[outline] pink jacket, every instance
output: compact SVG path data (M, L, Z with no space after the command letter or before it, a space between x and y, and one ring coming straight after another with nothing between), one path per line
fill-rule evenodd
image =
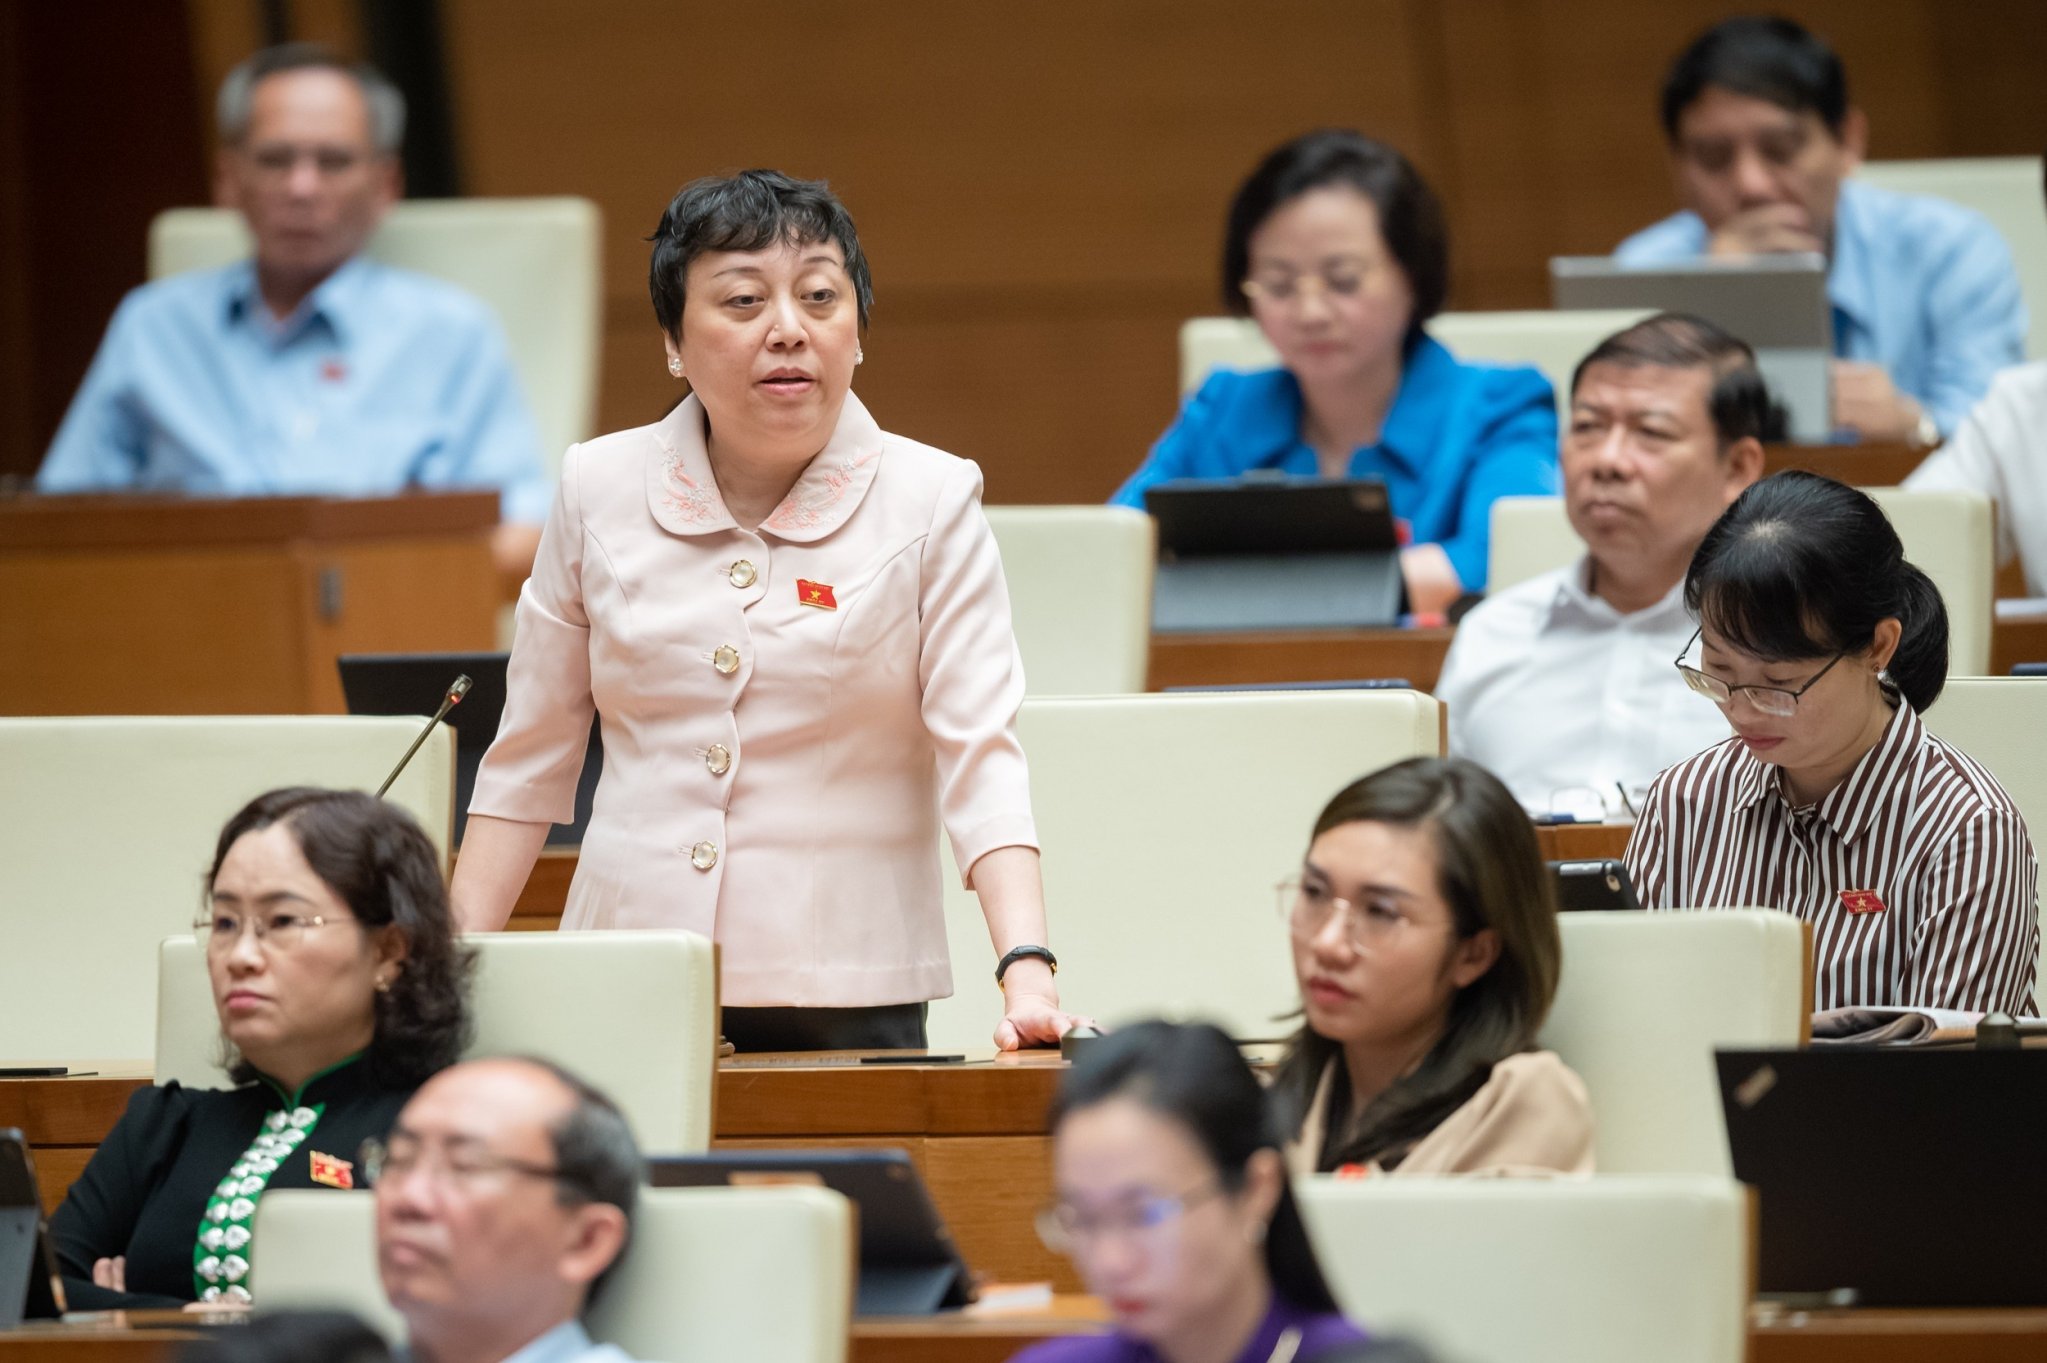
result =
M721 999L731 1005L859 1006L927 1000L951 993L937 848L940 811L960 868L1005 845L1036 846L1025 761L1015 730L1024 684L998 552L979 504L982 481L974 464L883 431L850 394L833 437L757 533L739 529L721 501L706 454L704 409L692 396L658 424L606 436L570 449L532 575L520 597L505 719L477 777L470 812L533 823L569 820L593 705L601 720L605 765L563 922L564 929L678 927L713 935L721 947Z

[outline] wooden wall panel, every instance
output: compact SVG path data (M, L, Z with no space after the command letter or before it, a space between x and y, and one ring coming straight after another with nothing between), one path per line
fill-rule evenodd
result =
M1221 203L1251 160L1268 145L1315 123L1360 124L1408 144L1423 141L1423 117L1414 89L1412 6L1403 0L1298 0L1269 4L1057 1L1018 7L907 0L876 8L807 0L778 7L771 34L756 12L627 0L574 9L534 0L448 0L448 39L471 184L475 193L578 192L601 203L607 218L608 321L601 421L607 428L651 419L672 395L645 295L646 236L675 187L697 175L762 164L830 178L856 215L874 266L878 301L860 389L885 426L980 459L996 500L1096 500L1134 463L1173 411L1175 328L1189 313L1211 311Z

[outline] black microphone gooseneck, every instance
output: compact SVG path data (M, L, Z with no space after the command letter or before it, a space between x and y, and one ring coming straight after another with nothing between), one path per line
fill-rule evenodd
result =
M399 776L428 735L450 710L464 698L473 686L472 679L466 674L460 674L450 685L438 710L427 723L375 793L378 798L382 797Z

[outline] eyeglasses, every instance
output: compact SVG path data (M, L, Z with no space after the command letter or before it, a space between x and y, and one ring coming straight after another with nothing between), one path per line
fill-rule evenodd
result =
M323 179L339 177L361 166L368 159L361 151L332 147L299 147L286 144L265 144L246 151L245 157L261 178L281 180L288 178L301 161L310 161Z
M1362 291L1374 268L1364 261L1343 261L1329 263L1318 270L1304 272L1272 268L1240 282L1239 288L1251 302L1283 306L1318 292L1334 298L1350 298Z
M1413 922L1413 917L1387 902L1358 902L1338 897L1319 882L1296 874L1275 886L1276 906L1280 917L1294 936L1303 940L1315 938L1323 931L1333 914L1348 915L1346 939L1354 949L1369 950L1386 940L1404 924Z
M1796 713L1798 699L1821 680L1847 653L1838 653L1802 686L1796 689L1755 685L1730 685L1686 664L1683 660L1702 631L1696 630L1674 662L1689 689L1724 707L1731 705L1736 694L1745 694L1753 707L1760 713L1777 717L1790 717Z
M1170 1234L1186 1211L1227 1191L1219 1178L1180 1196L1154 1195L1137 1198L1100 1210L1087 1210L1062 1202L1040 1211L1035 1222L1041 1242L1054 1253L1069 1255L1085 1251L1108 1235L1153 1244Z
M371 1137L359 1146L359 1157L367 1182L373 1186L385 1177L404 1178L416 1171L429 1170L437 1177L465 1186L496 1174L515 1174L551 1181L563 1181L568 1177L562 1170L481 1150L457 1147L429 1155L427 1147L417 1140L402 1137L388 1143Z
M358 920L343 916L305 915L283 912L256 915L246 918L218 910L201 914L192 924L195 934L209 954L225 954L233 949L246 930L253 933L259 946L286 952L301 946L309 929Z

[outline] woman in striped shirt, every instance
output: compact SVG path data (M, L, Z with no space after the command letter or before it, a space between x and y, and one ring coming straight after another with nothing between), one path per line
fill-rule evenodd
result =
M1658 776L1625 857L1644 904L1652 908L1776 907L1812 923L1817 1007L1919 1006L2030 1015L2038 941L2036 864L2026 826L2013 801L1982 766L1926 731L1918 717L1943 688L1947 666L1947 614L1935 585L1905 558L1897 535L1875 503L1857 490L1809 473L1787 471L1748 488L1707 534L1687 572L1686 603L1702 624L1677 665L1687 685L1722 708L1736 734Z

